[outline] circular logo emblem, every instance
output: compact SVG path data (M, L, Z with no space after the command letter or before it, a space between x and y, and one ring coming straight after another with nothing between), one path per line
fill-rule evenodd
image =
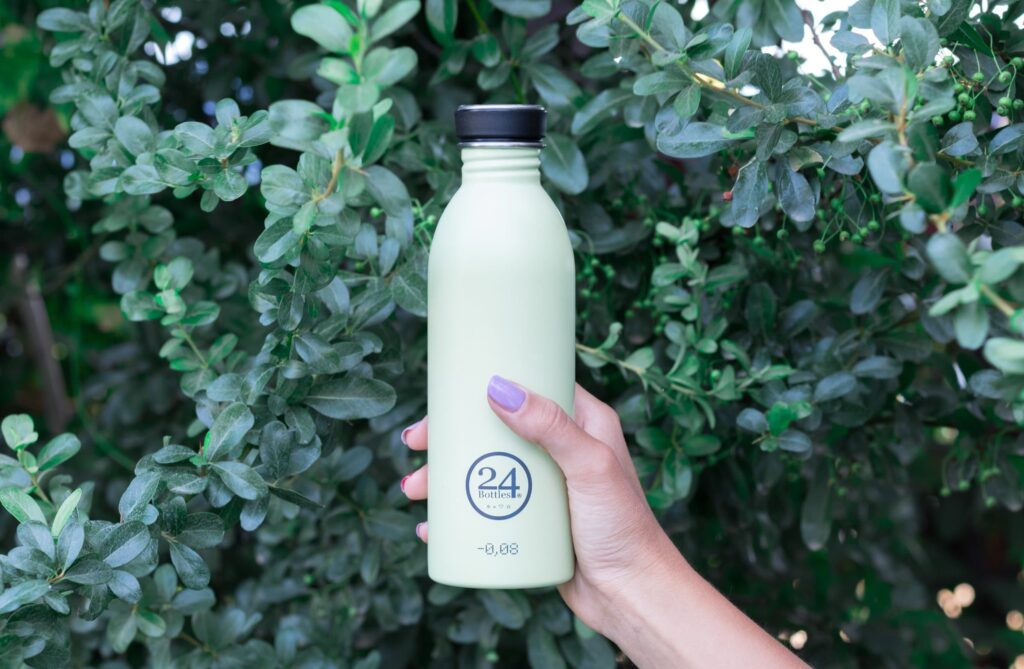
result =
M466 494L474 510L484 517L495 520L504 520L517 515L528 503L532 490L532 479L528 468L520 458L510 453L495 451L483 455L476 459L469 468L466 478Z

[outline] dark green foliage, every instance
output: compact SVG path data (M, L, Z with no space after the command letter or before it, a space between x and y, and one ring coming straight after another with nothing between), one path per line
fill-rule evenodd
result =
M580 380L618 409L651 505L691 562L773 634L807 633L803 655L815 666L1008 666L1024 649L1024 637L1006 628L1008 611L1022 609L1024 425L1024 229L1020 224L1024 123L1017 85L1022 50L1021 3L973 14L971 1L861 0L829 18L849 65L843 78L805 76L796 60L763 53L759 47L801 38L805 19L791 1L716 3L700 22L670 2L588 0L576 8L545 0L330 2L314 4L98 1L66 8L20 3L7 10L0 113L24 99L54 105L69 130L63 169L46 162L47 144L23 155L24 131L6 123L0 174L14 185L0 200L5 241L34 262L28 275L12 261L0 304L22 304L39 282L67 360L80 439L37 424L39 385L20 352L31 337L25 311L6 329L4 455L0 462L0 502L9 514L9 552L0 558L0 666L313 667L614 667L615 649L569 614L554 591L474 592L427 583L424 550L412 532L425 510L404 500L396 481L423 460L402 447L398 433L424 411L426 256L437 217L457 186L460 167L450 117L459 102L539 102L549 109L549 136L541 167L578 251ZM187 28L197 38L193 59L163 66L149 56ZM936 592L971 582L977 601L956 608ZM993 110L1009 118L990 130ZM877 48L853 28L872 31Z

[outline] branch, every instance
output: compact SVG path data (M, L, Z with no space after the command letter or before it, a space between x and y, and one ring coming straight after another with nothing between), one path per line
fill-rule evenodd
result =
M802 10L803 20L810 30L814 43L828 60L834 79L838 80L841 75L840 70L833 60L831 55L821 41L819 36L815 28L813 15L807 10Z

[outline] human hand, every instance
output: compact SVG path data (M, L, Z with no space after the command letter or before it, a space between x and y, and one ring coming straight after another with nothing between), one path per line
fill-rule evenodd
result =
M554 402L496 375L488 384L488 401L495 414L518 435L546 449L566 476L572 537L577 561L574 577L558 588L570 609L587 625L614 641L638 666L646 669L729 668L795 669L807 666L749 619L692 569L659 525L647 503L615 411L576 384L573 420ZM428 496L427 465L402 478L401 488L410 499L421 500ZM402 440L413 450L428 448L428 422L426 418L402 431ZM427 523L421 523L415 531L424 542L428 539Z
M607 618L618 611L613 602L637 577L661 561L668 551L676 553L649 508L630 456L616 412L577 384L573 420L554 402L499 377L494 377L488 387L490 407L515 433L545 449L560 467L566 477L572 535L578 565L573 579L558 588L568 605L586 624L607 635L609 626ZM419 500L427 498L427 464L402 479L402 489L410 499ZM402 439L413 450L425 450L428 445L428 420L424 419L403 431ZM416 529L418 536L426 542L428 531L425 523Z

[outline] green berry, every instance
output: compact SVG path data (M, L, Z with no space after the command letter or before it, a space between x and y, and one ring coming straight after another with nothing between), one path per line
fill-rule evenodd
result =
M954 62L954 58L950 55L948 55L943 58L943 64L947 66L952 66Z
M816 173L819 178L824 178L826 173L825 169L823 167L820 167L816 168Z
M763 237L759 236L758 236L754 238L753 242L752 242L754 246L758 247L762 247L765 245L765 241Z
M963 113L963 119L970 122L976 120L976 114L973 110L969 110Z
M716 381L720 379L721 375L721 371L716 369L715 369L710 372L710 377L712 381Z
M984 498L984 503L987 508L991 508L995 506L997 502L996 498L989 496Z
M824 253L826 249L825 241L819 239L814 242L813 247L815 253L820 254Z
M957 97L959 103L963 105L967 104L971 98L971 97L968 93L964 92L965 93L960 93Z
M980 216L986 216L988 212L988 208L986 205L982 204L977 207L977 214Z
M877 203L881 202L881 195L876 192L872 192L869 197L869 201L873 203Z
M951 495L951 491L948 487L944 486L940 489L940 495L943 497L948 497Z
M936 115L931 118L931 123L932 121L933 125L939 126L943 125L944 121L943 117L941 116Z
M996 108L996 113L1001 116L1008 116L1010 112L1009 108L1001 106L1000 106Z
M732 232L733 235L739 237L737 236L742 236L745 234L745 230L743 228L736 226L738 227L733 227Z
M789 236L789 231L785 229L781 229L776 232L776 238L779 240L786 240Z
M860 232L856 232L851 238L851 241L855 244L859 244L863 242L863 236Z
M839 237L840 241L844 242L849 240L850 236L848 231L844 230L840 232Z
M964 90L964 89L963 85L958 82L956 83L955 83L953 88L954 92L958 94Z
M816 211L816 217L819 219L825 219L826 215L826 213L825 209L821 208L817 208Z
M1018 99L1013 99L1013 103L1012 105L1014 110L1018 110L1024 109L1024 99Z
M1024 58L1018 57L1013 57L1010 62L1011 66L1017 70L1024 68Z
M986 76L981 72L979 71L974 73L971 77L973 81L979 83L984 82Z
M870 231L877 231L880 229L880 225L878 221L874 219L872 219L868 222L867 226Z
M840 211L843 207L842 201L835 197L831 202L832 209L836 211Z
M998 101L998 106L1008 107L1012 104L1013 100L1009 97L1003 96Z
M791 60L796 60L799 58L799 54L797 52L793 51L789 51L786 56Z
M961 114L959 111L954 109L955 110L950 111L948 115L950 121L957 122L961 121Z
M1018 208L1024 206L1024 199L1019 196L1013 196L1011 203L1013 207Z
M1001 83L1008 83L1012 80L1013 76L1011 72L1004 70L999 73L998 78Z

